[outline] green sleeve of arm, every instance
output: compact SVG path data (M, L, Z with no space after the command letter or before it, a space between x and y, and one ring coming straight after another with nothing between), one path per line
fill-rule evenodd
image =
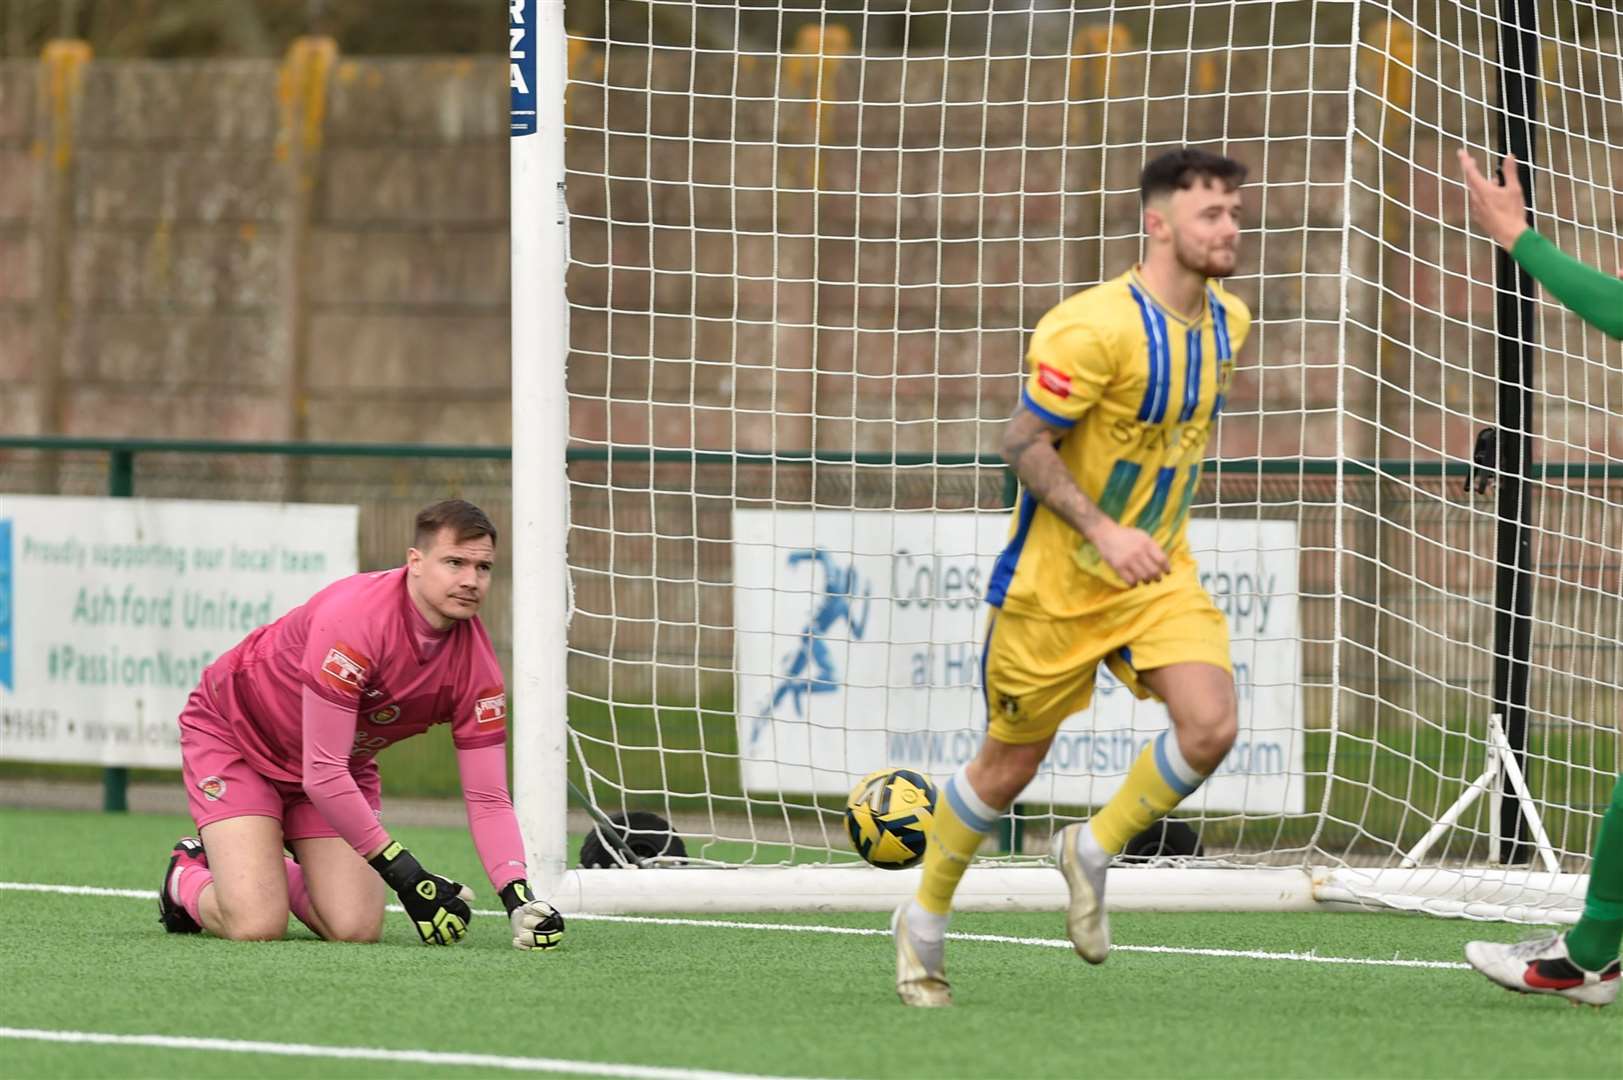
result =
M1623 280L1607 274L1563 253L1553 243L1529 227L1518 238L1512 250L1513 257L1548 292L1582 319L1612 337L1623 340Z

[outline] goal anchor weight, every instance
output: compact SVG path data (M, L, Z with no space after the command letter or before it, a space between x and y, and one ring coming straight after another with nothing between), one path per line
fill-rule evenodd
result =
M1534 834L1538 852L1547 870L1552 873L1560 873L1559 864L1520 767L1504 733L1499 713L1489 715L1487 728L1488 742L1485 771L1473 781L1401 861L1403 869L1415 868L1431 847L1449 828L1453 827L1466 809L1486 791L1490 796L1490 838L1496 853L1500 838L1500 797L1503 777L1508 777L1524 816Z
M606 815L573 781L567 781L568 789L582 805L594 823L594 828L582 842L580 862L583 867L641 869L655 864L654 860L662 859L679 864L686 859L686 845L671 824L657 814L647 811L633 811Z

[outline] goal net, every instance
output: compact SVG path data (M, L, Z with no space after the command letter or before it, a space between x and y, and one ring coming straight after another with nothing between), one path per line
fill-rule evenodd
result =
M1512 5L1435 3L953 3L934 4L571 3L566 32L516 23L514 205L516 625L517 796L553 893L570 909L885 908L912 891L917 876L862 866L843 832L844 795L865 772L900 765L945 781L984 738L979 662L988 584L1017 490L996 449L1019 392L1030 329L1062 297L1119 274L1140 256L1139 169L1161 150L1199 144L1248 164L1241 268L1229 284L1255 313L1187 523L1205 583L1230 622L1242 731L1228 761L1174 816L1192 827L1200 851L1144 844L1112 874L1112 905L1160 907L1381 904L1484 917L1574 918L1598 821L1623 760L1623 351L1533 290L1528 308L1497 284L1494 248L1468 229L1455 149L1495 162L1506 138L1530 133L1534 221L1566 251L1616 273L1623 156L1623 20L1610 4L1529 4L1521 31ZM1093 706L1066 722L1045 765L966 879L959 905L1055 906L1064 888L1043 857L1050 832L1104 804L1167 714L1103 676ZM620 817L643 869L579 868L579 845L597 827L587 808ZM537 133L520 134L519 81L532 97ZM652 813L682 839L678 857Z

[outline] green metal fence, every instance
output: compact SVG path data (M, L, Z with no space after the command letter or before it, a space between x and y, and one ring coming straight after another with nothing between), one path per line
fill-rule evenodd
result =
M1436 653L1434 679L1414 679L1415 667L1434 663L1412 631L1446 618L1481 618L1483 599L1414 585L1445 580L1452 562L1484 556L1440 543L1448 522L1471 518L1465 463L1425 461L1346 462L1293 460L1225 460L1204 479L1194 512L1296 520L1301 526L1302 675L1309 736L1310 806L1326 777L1323 733L1338 686L1347 730L1334 771L1362 801L1330 806L1351 844L1372 825L1372 813L1393 820L1396 834L1424 826L1414 811L1446 797L1450 778L1471 768L1466 717L1480 711L1485 670L1450 672L1447 655ZM660 618L662 589L725 591L730 577L728 512L741 502L839 508L967 505L990 508L1013 505L1014 480L998 456L809 452L754 453L583 447L568 452L575 532L570 551L582 611L591 613L595 589L615 593L600 606L642 602ZM0 492L344 503L360 506L360 569L397 566L411 537L412 516L427 502L455 494L481 504L506 537L510 532L513 477L510 448L0 436ZM741 796L725 759L733 722L730 636L720 624L693 648L714 678L697 700L668 702L659 730L594 758L612 731L624 738L661 698L653 682L646 700L595 701L594 682L613 666L651 670L674 660L624 627L614 635L579 615L571 636L571 717L595 771L621 779L627 791L654 789L696 769L722 799ZM674 540L692 580L665 581L652 571L657 551L627 542L611 555L589 530L613 525L616 505L655 516L664 500L695 524ZM393 747L386 758L391 792L452 796L458 787L444 738L430 736ZM1538 467L1534 477L1551 499L1623 502L1623 464ZM498 574L484 617L504 664L509 664L513 613L505 578ZM1547 700L1557 700L1574 664L1562 639L1535 641ZM1575 676L1591 694L1618 686L1618 646ZM1598 732L1579 786L1588 788L1591 771L1616 770L1616 737ZM125 770L107 770L105 808L125 807ZM1336 572L1334 530L1339 519L1344 548L1362 554ZM1330 669L1338 613L1343 646L1339 673ZM1435 717L1431 730L1415 734L1406 717ZM1592 801L1586 790L1561 800L1574 808ZM1551 577L1552 611L1560 611L1559 579ZM1618 709L1615 693L1595 707ZM691 740L678 729L690 715Z
M16 494L96 495L359 504L359 569L366 570L398 566L411 539L412 520L420 507L437 498L460 496L480 504L504 535L510 531L511 448L380 444L351 444L0 436L0 492ZM431 791L446 786L438 775L450 767L440 737L405 743L390 755L392 788ZM511 606L504 577L497 577L484 618L504 665L510 665ZM103 806L108 811L127 809L128 769L113 768L103 771Z

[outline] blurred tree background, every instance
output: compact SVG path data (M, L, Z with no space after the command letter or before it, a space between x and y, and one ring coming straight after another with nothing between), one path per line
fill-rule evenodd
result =
M347 55L499 53L506 49L506 0L0 0L0 57L35 57L50 38L84 38L101 58L265 57L279 55L293 38L311 33L332 36ZM1039 51L1062 51L1075 23L1113 17L1138 35L1151 18L1147 4L1123 12L1108 0L697 0L567 0L566 19L571 33L588 39L766 52L789 46L804 24L822 22L844 25L856 47L880 51L1025 53L1034 43ZM1348 19L1314 18L1311 2L1164 5L1155 15L1157 33L1176 33L1193 18L1222 25L1222 36L1236 41L1297 40L1346 34Z
M1110 0L692 0L566 0L566 20L571 34L589 39L746 51L772 51L790 46L802 25L820 22L843 25L858 50L1013 54L1063 51L1077 25L1109 19L1127 27L1136 39L1185 45L1190 37L1230 45L1347 40L1352 5L1285 2L1141 4L1124 8ZM347 55L500 53L506 49L506 0L0 0L0 57L36 56L46 40L62 37L84 38L102 58L262 57L280 55L294 37L310 34L330 35ZM1615 18L1619 0L1577 4L1540 3L1543 28L1582 40ZM1435 16L1425 5L1398 1L1392 12L1426 26Z
M99 58L267 57L280 55L294 37L310 34L332 35L346 53L397 54L499 52L505 48L506 6L497 0L0 0L0 52L11 58L36 55L51 38L78 38L88 41Z

